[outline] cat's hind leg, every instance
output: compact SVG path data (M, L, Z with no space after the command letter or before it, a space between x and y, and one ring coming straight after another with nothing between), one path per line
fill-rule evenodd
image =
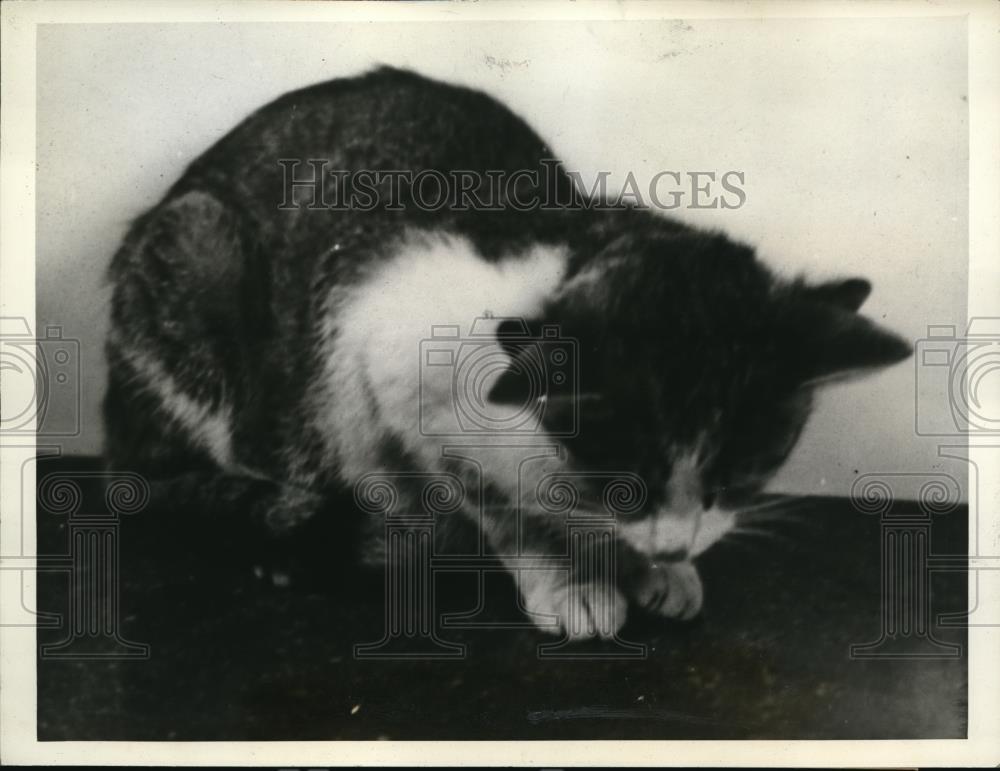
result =
M333 491L288 483L235 463L222 467L218 448L191 432L184 421L176 419L157 387L145 382L129 360L121 358L112 345L109 358L112 365L105 404L105 454L108 467L139 474L148 488L149 500L143 515L156 521L154 526L206 549L220 551L287 574L298 557L309 560L309 552L333 565L350 563L357 522L351 501Z
M170 200L137 221L113 261L112 325L107 344L109 379L104 404L106 461L110 467L140 474L147 480L151 495L148 509L160 527L190 533L194 542L212 544L229 551L264 557L310 540L307 535L323 520L331 496L304 479L299 484L281 468L279 440L265 432L256 432L252 445L234 440L240 415L262 390L259 360L266 345L269 308L265 277L242 218L228 206L207 192L192 191ZM336 517L339 526L349 526L350 508Z

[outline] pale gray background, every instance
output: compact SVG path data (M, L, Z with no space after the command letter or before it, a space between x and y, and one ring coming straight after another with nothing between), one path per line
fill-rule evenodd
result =
M968 146L965 21L957 18L917 19L512 23L60 25L40 27L38 40L37 325L58 324L82 342L83 433L64 442L66 452L97 453L102 442L99 409L106 374L102 348L109 308L103 272L130 219L157 201L189 161L256 107L293 88L389 63L483 89L505 101L542 133L568 165L588 177L606 168L619 183L630 170L642 181L660 170L744 170L747 204L739 210L675 212L689 222L723 229L757 246L763 258L786 273L806 272L813 277L862 274L876 285L865 311L913 341L925 335L928 323L964 326L966 314ZM774 487L785 491L846 495L859 472L948 470L937 457L937 441L914 434L915 365L909 361L870 379L827 390L800 446ZM946 410L946 394L920 395Z

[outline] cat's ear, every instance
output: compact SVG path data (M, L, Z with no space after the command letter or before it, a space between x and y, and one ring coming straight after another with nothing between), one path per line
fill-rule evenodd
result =
M858 311L872 291L872 285L868 280L858 277L846 279L829 281L809 288L809 292L813 299L819 302L852 311Z
M508 318L498 324L496 332L498 345L510 358L510 363L494 383L487 396L489 401L496 404L522 405L542 395L537 382L533 379L532 352L528 322L520 318Z
M585 414L589 420L600 420L608 415L609 409L602 396L596 393L580 393L573 389L555 387L551 384L543 390L547 392L539 395L537 387L512 367L504 372L491 389L488 398L491 403L503 404L525 410L536 410L542 426L562 436L576 426Z
M489 391L487 398L491 403L519 406L543 399L547 402L546 410L554 413L569 409L575 409L579 403L596 401L599 397L594 393L580 393L570 378L547 378L544 366L536 357L520 356L512 359L509 365L495 381Z
M881 327L853 311L840 307L820 307L812 309L808 319L801 319L802 325L793 337L797 351L792 351L799 381L807 385L817 385L847 380L902 361L912 354L912 346L900 336Z
M519 362L515 359L494 383L488 394L487 400L495 404L524 405L531 400L541 396L530 372Z
M533 404L539 407L547 425L574 425L581 406L586 404L591 411L602 401L598 393L582 393L574 348L569 348L569 341L559 335L560 325L536 319L505 319L497 327L497 342L510 359L509 364L493 383L487 395L488 401L495 404L523 407Z

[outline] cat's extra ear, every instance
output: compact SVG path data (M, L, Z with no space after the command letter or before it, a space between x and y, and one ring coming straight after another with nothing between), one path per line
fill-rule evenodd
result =
M800 327L792 334L795 348L791 353L799 382L807 385L817 385L846 380L904 360L912 354L912 346L903 338L849 309L822 305L812 307L805 318L799 318Z
M836 280L827 282L811 287L809 291L813 299L825 304L831 305L851 311L858 311L872 291L872 285L868 280L858 277L841 280Z

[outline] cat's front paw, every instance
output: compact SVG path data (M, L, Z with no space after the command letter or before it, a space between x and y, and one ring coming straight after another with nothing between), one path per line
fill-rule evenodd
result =
M538 627L544 631L556 634L565 634L571 641L596 637L604 639L612 639L625 623L627 611L627 600L614 586L601 584L596 582L578 583L554 577L536 574L528 578L521 579L520 586L525 610L531 613L556 616L557 626Z
M703 601L703 590L701 581L696 568L690 561L676 562L652 563L644 573L641 579L633 589L633 597L635 604L648 612L670 618L691 619L700 612Z

